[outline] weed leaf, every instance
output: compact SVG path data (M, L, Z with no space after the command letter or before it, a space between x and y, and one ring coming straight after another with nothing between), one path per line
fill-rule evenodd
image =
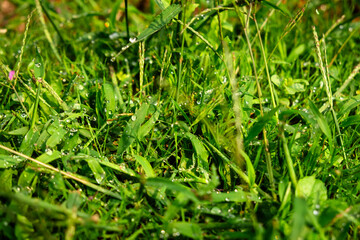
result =
M165 26L167 24L181 12L181 6L177 4L173 4L168 7L159 14L150 24L148 28L141 33L138 37L137 41L141 41L155 33Z

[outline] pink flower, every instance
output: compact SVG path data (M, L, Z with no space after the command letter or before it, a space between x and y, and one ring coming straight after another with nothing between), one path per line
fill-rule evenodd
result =
M9 79L12 80L13 80L15 75L15 70L14 72L13 70L9 72Z

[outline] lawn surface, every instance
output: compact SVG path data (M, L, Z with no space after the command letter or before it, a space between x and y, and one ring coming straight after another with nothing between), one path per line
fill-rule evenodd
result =
M74 1L2 0L0 7L0 239L272 239L358 239L360 232L360 160L360 4L358 0L340 1L313 0L309 1L245 1L165 0L143 1L78 0Z

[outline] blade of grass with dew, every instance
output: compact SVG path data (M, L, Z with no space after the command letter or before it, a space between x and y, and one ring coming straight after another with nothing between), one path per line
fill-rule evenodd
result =
M147 114L149 106L148 104L144 104L136 111L135 115L132 116L130 120L127 124L125 128L121 138L119 142L119 146L116 153L120 155L126 151L129 146L134 142L137 137L138 139L138 133L142 123L143 123Z
M117 199L121 200L122 198L120 195L109 190L105 189L82 178L71 173L60 170L50 165L41 162L35 159L16 151L9 148L0 144L0 148L6 151L16 155L20 157L22 157L43 167L55 172L58 172L65 176L81 183L87 186L103 193Z

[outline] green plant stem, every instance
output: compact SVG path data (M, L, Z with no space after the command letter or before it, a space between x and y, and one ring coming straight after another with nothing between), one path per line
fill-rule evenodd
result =
M130 38L129 27L128 10L128 0L125 0L125 18L126 26L127 40L131 39Z

